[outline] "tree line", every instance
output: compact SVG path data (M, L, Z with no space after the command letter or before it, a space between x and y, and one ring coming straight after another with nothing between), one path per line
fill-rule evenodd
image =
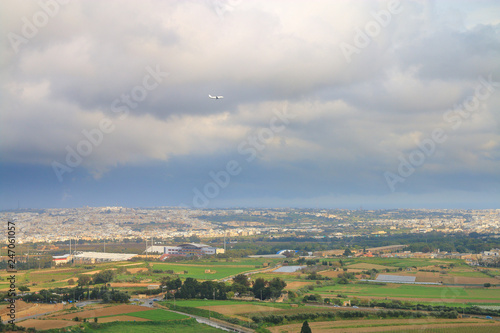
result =
M183 283L180 278L164 277L160 280L160 289L168 290L165 298L170 299L174 298L190 299L194 298L203 299L209 299L224 300L228 298L228 295L252 295L256 298L264 300L274 298L279 298L286 285L285 281L279 278L274 278L269 281L262 278L257 278L252 284L249 280L247 276L243 274L238 274L233 279L233 283L230 287L223 282L209 281L200 282L195 278L187 278Z

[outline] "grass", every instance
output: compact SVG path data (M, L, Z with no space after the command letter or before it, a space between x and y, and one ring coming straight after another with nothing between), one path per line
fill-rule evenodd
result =
M397 268L402 267L413 267L411 266L422 267L429 266L435 264L448 264L453 263L458 266L461 262L460 260L446 259L433 260L422 258L423 259L415 258L350 258L346 259L342 259L345 266L357 263L367 263L380 265L385 266L389 266Z
M286 281L291 281L289 282L298 281L309 282L313 283L316 281L300 279L299 280L298 276L285 274L273 273L257 273L251 275L251 279L254 280L258 278L263 278L266 280L270 280L274 278L278 277ZM302 274L301 272L301 274L303 278L308 275L306 274Z
M180 300L175 302L176 306L185 307L189 307L198 308L211 306L238 305L253 305L266 306L274 308L286 309L286 310L290 309L290 304L286 303L270 303L255 301L224 300L210 300ZM165 306L167 304L172 305L175 303L172 301L168 301L159 303Z
M190 307L198 307L222 305L233 305L244 304L248 304L251 302L243 301L221 300L176 300L175 303L177 306ZM173 301L169 301L168 304L173 304ZM163 302L159 304L162 304L166 302Z
M154 322L118 322L99 324L99 328L91 328L91 324L85 328L84 332L114 333L118 332L123 333L158 333L171 332L194 333L214 333L225 332L225 331L202 324L198 323L195 319L189 319L187 320L156 323Z
M220 279L246 272L250 271L255 270L255 268L249 267L236 267L216 266L212 264L206 264L206 266L193 266L185 265L157 264L153 264L153 270L172 270L176 273L182 273L184 270L189 272L186 274L180 274L180 278L186 278L191 277L200 280L209 280ZM204 273L208 269L212 270L210 271L215 271L215 273Z
M170 263L173 264L198 265L206 265L225 266L229 265L240 266L251 266L253 267L258 266L262 267L263 263L270 263L270 265L282 261L282 259L269 259L261 258L263 259L249 258L238 258L234 259L230 259L230 261L225 261L225 259L219 260L201 260L182 262Z
M141 311L129 313L122 314L124 315L147 319L154 321L164 321L177 320L181 320L189 318L189 317L184 315L173 312L160 309L157 309L153 310Z
M312 293L331 294L336 294L341 293L356 296L389 297L412 298L418 298L453 299L458 299L465 300L469 299L490 300L500 300L500 289L467 288L450 286L433 286L417 285L395 284L389 284L385 286L365 284L350 284L344 285L338 284L334 286L315 287Z
M488 278L492 278L489 276L479 271L457 271L455 270L448 273L449 276L471 277Z

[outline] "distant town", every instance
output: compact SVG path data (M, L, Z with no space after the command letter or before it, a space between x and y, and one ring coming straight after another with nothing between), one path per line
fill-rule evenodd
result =
M372 235L381 236L400 233L427 233L431 232L452 233L459 232L463 233L500 234L500 209L482 210L361 210L269 209L225 209L203 210L167 207L149 208L97 207L99 208L83 207L85 208L5 211L0 212L1 220L16 220L18 226L17 235L19 243L56 242L74 239L93 241L109 239L118 240L141 238L153 238L160 240L194 236L199 238L228 237L233 238L256 235L273 235L273 237L302 237L311 236L321 238L345 238Z
M409 257L463 259L472 266L499 260L500 254L496 246L476 248L459 247L433 246L415 247L416 239L405 242L404 235L463 235L488 235L488 239L497 239L500 234L500 209L490 210L362 210L286 209L226 209L200 210L170 207L148 208L101 207L85 207L70 209L52 209L5 211L0 213L3 220L16 221L18 244L34 244L33 250L57 250L48 252L54 254L53 263L101 261L127 260L137 255L157 255L163 259L177 255L188 256L193 254L206 255L225 254L227 245L231 250L234 244L257 241L272 241L279 245L281 241L307 241L316 245L309 248L305 246L289 250L316 257L342 256L346 247L352 251L352 256ZM132 251L136 253L117 253L114 257L111 250L106 251L106 242L144 243ZM282 250L278 255L284 258L283 249L275 246L242 253L250 255L276 255L277 250ZM375 240L375 245L385 245L385 239L399 239L388 246L368 246L357 243L356 239ZM85 250L83 243L103 243L98 249L92 248ZM185 250L182 244L194 244L201 250Z

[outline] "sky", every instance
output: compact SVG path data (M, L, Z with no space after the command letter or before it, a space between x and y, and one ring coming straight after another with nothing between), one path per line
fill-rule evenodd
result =
M0 209L100 206L150 207L179 206L192 208L269 207L375 209L414 208L500 209L500 3L496 1L288 1L266 0L71 1L61 0L21 1L8 0L0 2L0 106Z

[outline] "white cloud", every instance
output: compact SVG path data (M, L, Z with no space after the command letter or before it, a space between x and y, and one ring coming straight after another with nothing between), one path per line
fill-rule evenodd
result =
M2 119L0 149L3 161L50 165L51 161L64 159L67 146L74 147L83 139L82 130L96 128L103 117L112 117L116 128L81 164L98 178L118 165L145 164L155 160L166 161L173 156L213 156L235 153L239 144L250 134L269 125L274 110L285 107L297 117L269 142L259 157L262 164L275 165L312 161L327 173L329 168L357 169L362 163L364 169L397 166L399 155L413 149L437 127L450 128L441 116L471 93L480 75L493 74L494 80L500 80L497 22L484 9L498 10L499 6L489 1L487 5L449 2L445 7L417 1L403 3L403 9L349 64L338 47L341 42L352 43L357 29L374 19L371 13L387 8L387 2L306 1L243 1L221 17L211 2L191 1L102 2L75 1L61 7L59 13L15 54L7 41L3 40ZM446 172L451 161L457 170L495 173L494 168L499 166L498 109L500 98L492 96L485 104L485 110L468 120L459 131L448 131L450 138L422 170ZM170 75L123 119L114 118L110 109L113 101L142 83L146 66L158 66ZM41 8L32 2L2 2L2 11L10 14L0 25L2 34L21 33L23 16L29 18ZM224 94L226 99L215 102L206 98L209 93Z

